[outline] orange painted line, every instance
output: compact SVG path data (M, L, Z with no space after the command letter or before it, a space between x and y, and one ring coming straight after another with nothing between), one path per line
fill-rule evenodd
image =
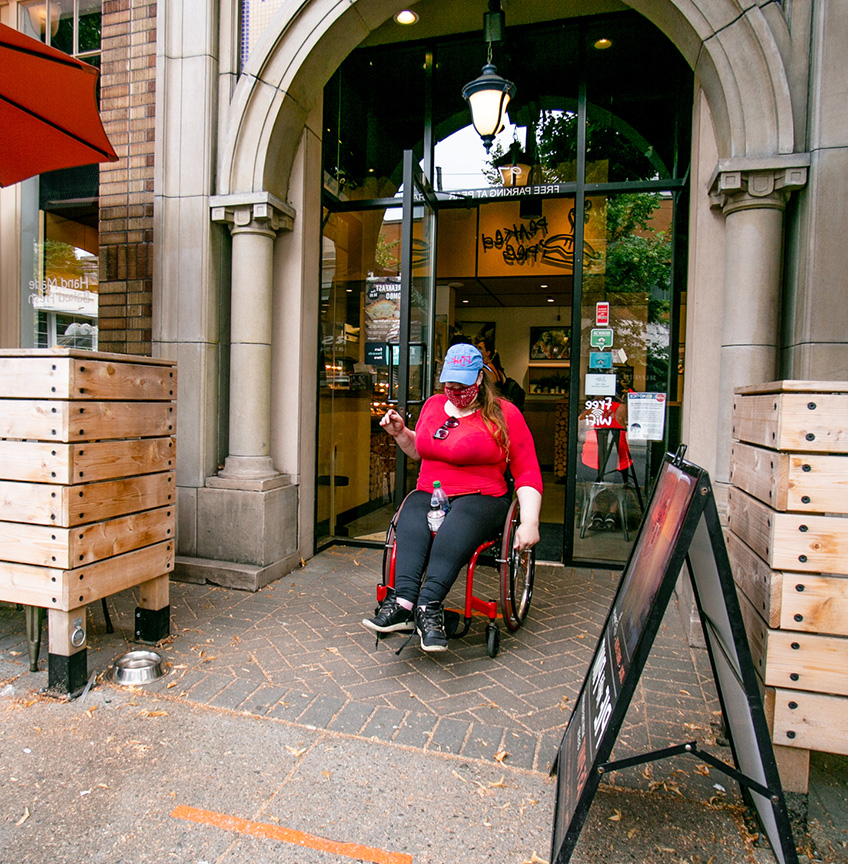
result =
M250 821L230 815L179 805L170 813L172 817L266 839L271 839L328 852L375 864L412 864L412 856L404 853L397 853L353 843L343 843L319 837L285 827Z

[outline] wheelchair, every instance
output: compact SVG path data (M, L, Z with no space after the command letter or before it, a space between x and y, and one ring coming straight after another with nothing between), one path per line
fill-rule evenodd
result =
M532 597L535 572L535 549L520 553L512 548L520 519L519 501L515 498L510 505L503 528L496 536L478 546L466 567L465 603L463 612L445 609L445 629L449 638L463 638L470 629L474 612L481 613L489 619L486 628L486 650L490 659L497 656L500 645L500 630L498 624L498 600L487 600L474 595L474 577L477 566L489 566L497 571L500 590L500 608L504 624L510 632L515 632L521 627L528 614ZM377 588L377 598L380 604L387 594L386 588L395 586L396 538L396 524L405 503L405 498L392 518L384 546L382 566L382 582Z

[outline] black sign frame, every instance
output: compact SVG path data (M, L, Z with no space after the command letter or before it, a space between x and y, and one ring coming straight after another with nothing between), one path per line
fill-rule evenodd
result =
M710 481L707 471L683 459L684 446L675 455L667 454L659 472L638 533L552 767L558 776L550 864L568 864L601 778L606 772L685 753L697 756L740 783L746 802L755 810L780 864L797 864L797 855L781 786ZM608 761L677 580L684 567L692 582L736 768L701 750L693 742L615 762Z

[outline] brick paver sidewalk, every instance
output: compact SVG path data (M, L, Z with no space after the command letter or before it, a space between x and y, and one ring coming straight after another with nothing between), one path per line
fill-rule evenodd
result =
M486 655L484 618L442 655L424 655L414 641L397 657L395 651L406 636L397 633L379 644L359 623L375 606L375 585L380 581L381 553L372 549L333 547L310 560L304 568L254 594L205 585L171 583L172 638L165 650L173 672L149 689L167 696L255 715L266 715L311 726L487 760L506 751L510 765L547 772L584 677L617 584L617 572L539 566L529 619L515 635L502 630L501 651L494 660ZM705 652L689 649L673 603L666 617L620 737L616 756L659 748L695 738L711 742L717 705ZM134 595L131 590L108 599L116 632L107 636L97 603L89 611L89 671L105 672L115 657L132 646ZM5 606L0 613L4 659L25 664L22 615ZM711 783L682 761L663 772L665 784L689 784L701 798L716 794ZM621 773L619 782L649 785L656 782L657 767ZM495 571L479 569L477 594L497 598ZM462 575L448 604L462 607Z

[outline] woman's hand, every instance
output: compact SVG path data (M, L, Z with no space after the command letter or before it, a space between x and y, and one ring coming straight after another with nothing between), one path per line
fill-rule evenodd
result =
M526 551L536 545L540 540L539 523L530 523L521 521L515 533L513 548L520 552Z
M389 409L381 420L379 425L390 435L394 438L398 447L408 456L414 460L418 461L420 457L415 446L415 432L411 430L406 426L403 418L398 412L393 409Z
M406 428L404 421L400 414L391 407L380 421L379 425L390 435L395 438L403 432Z

